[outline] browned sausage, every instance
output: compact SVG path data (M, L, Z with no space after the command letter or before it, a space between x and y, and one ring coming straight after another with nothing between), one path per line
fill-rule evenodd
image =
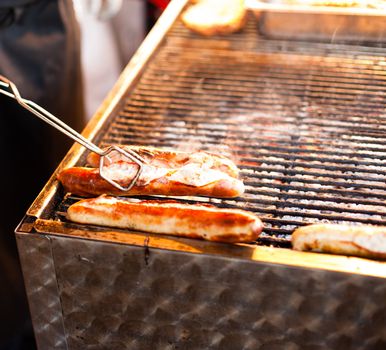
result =
M201 204L187 204L174 201L142 200L118 198L109 196L99 196L98 198L84 199L70 206L67 213L69 220L79 223L116 227L162 234L174 235L195 238L199 238L211 241L234 242L250 242L255 240L261 232L263 225L259 218L250 212L236 209L221 209L211 205Z
M359 256L373 258L386 258L386 227L379 226L361 225L324 224L323 224L313 224L296 229L292 235L292 245L295 250L311 250L329 253Z
M142 172L134 187L127 191L121 191L102 178L99 174L99 155L89 154L88 161L94 168L76 167L66 169L58 174L58 178L68 192L83 196L92 196L106 194L125 196L136 195L161 195L184 196L203 196L229 198L240 196L244 191L243 181L237 179L239 170L231 160L225 157L205 152L197 152L189 153L185 152L169 151L148 147L123 146L123 148L135 150L145 161ZM108 178L117 182L123 187L127 187L135 176L139 166L118 153L113 153L108 156L110 161L105 163L104 171Z
M128 191L121 191L100 177L98 169L92 168L74 167L66 169L59 173L58 178L63 185L66 191L70 192L77 195L89 197L103 194L107 194L123 196L142 195L158 195L181 196L202 196L224 198L230 198L240 196L244 191L244 186L242 181L231 177L224 178L209 183L203 186L192 186L171 180L167 175L153 180L146 184L142 185L136 185ZM126 178L127 185L131 178Z

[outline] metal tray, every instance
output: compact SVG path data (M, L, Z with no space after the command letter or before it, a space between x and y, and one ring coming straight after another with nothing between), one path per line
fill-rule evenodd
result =
M323 41L334 42L347 41L360 43L371 42L386 42L386 10L382 9L358 7L313 6L269 2L251 0L246 3L259 19L259 30L262 35L272 38L285 39L318 40Z

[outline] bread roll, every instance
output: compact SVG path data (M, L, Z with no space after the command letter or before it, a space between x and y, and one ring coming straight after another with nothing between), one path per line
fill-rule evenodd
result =
M186 27L196 32L207 36L221 34L229 34L240 30L243 26L246 20L246 14L247 12L243 0L201 0L187 9L183 14L181 18Z

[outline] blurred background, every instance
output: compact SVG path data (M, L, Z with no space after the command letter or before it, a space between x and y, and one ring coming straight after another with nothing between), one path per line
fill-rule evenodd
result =
M0 0L0 73L16 83L22 96L39 104L80 132L98 108L118 78L121 72L167 5L168 0ZM0 94L0 146L7 151L4 159L5 171L1 171L0 180L3 184L1 194L3 198L0 209L0 350L36 350L19 262L14 234L14 230L71 145L71 141L18 106L16 102Z
M88 119L93 115L100 104L117 79L119 75L159 16L167 5L168 0L155 0L151 1L137 0L114 0L106 2L93 0L89 1L81 0L74 0L75 9L81 28L81 41L82 65L85 100L86 115Z

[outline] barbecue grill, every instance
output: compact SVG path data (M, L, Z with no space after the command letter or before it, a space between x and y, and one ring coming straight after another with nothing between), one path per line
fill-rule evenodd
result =
M383 349L386 345L386 264L382 262L351 257L291 251L290 246L291 232L298 226L317 222L386 224L386 165L385 160L386 48L376 44L364 45L275 40L259 36L257 19L251 14L242 32L220 37L202 37L187 30L178 19L186 1L175 1L169 6L128 65L115 86L82 134L99 145L118 144L148 145L188 150L202 149L227 155L237 162L246 186L246 194L236 199L183 198L178 200L190 202L209 202L220 207L240 208L254 212L264 221L265 229L258 241L250 244L225 244L71 223L64 218L67 207L79 199L64 192L54 174L30 208L17 229L16 234L38 349ZM57 169L85 164L86 150L75 144Z

